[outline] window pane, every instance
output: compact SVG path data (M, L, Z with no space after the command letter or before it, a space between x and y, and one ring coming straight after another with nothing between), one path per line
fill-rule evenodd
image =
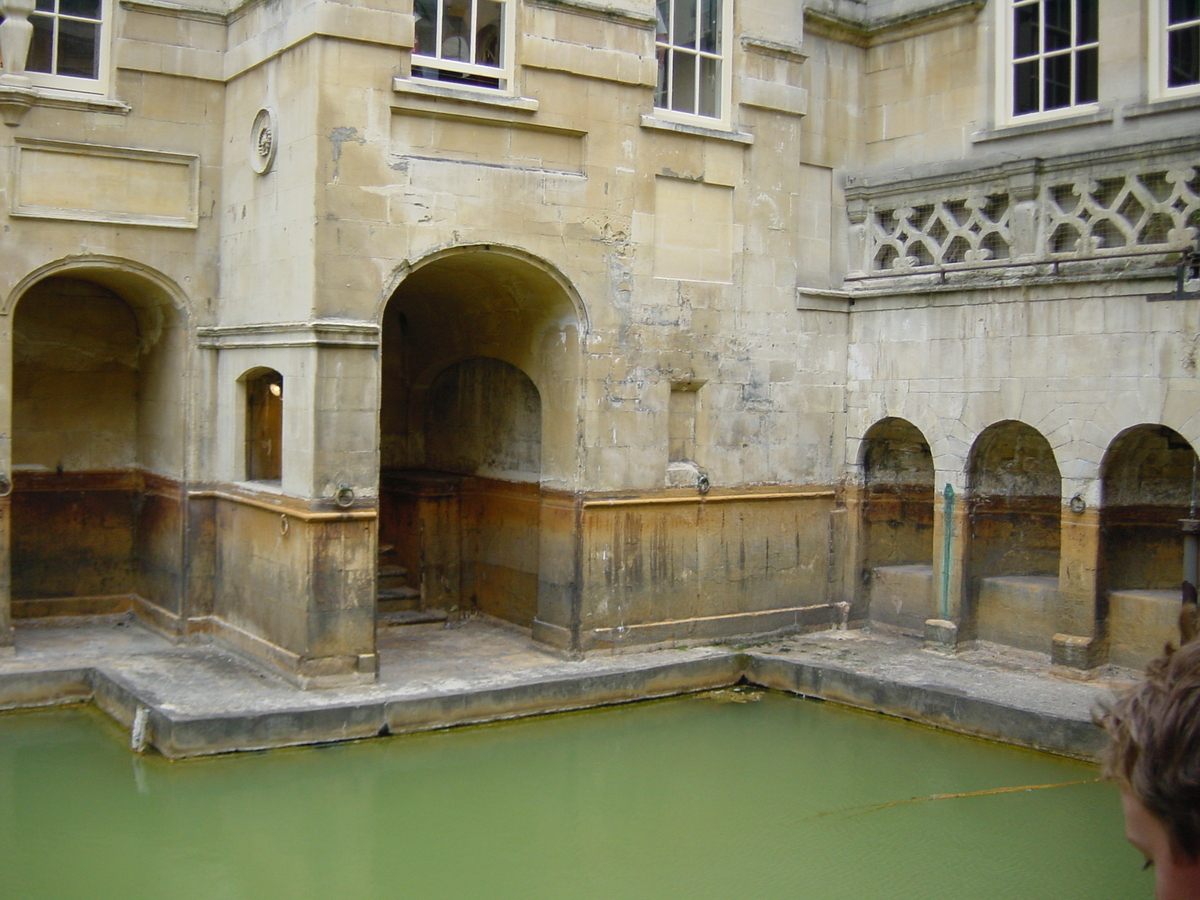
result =
M1076 52L1076 81L1075 104L1095 103L1098 98L1098 51L1096 47Z
M440 50L440 57L445 60L470 61L471 9L469 3L458 0L447 0L444 10Z
M697 16L697 0L675 0L675 14L676 18L673 44L678 47L696 48Z
M437 39L436 34L436 0L414 0L415 28L415 37L413 53L419 55L436 56Z
M1075 41L1076 45L1098 41L1098 0L1077 0L1077 28Z
M476 60L478 64L497 67L501 66L502 36L502 4L493 0L478 0L478 31L476 39Z
M669 64L672 54L671 50L664 48L659 48L657 55L658 69L658 78L655 97L655 106L661 108L669 108L668 82Z
M690 113L696 113L695 103L696 75L695 69L696 59L694 55L675 52L673 56L672 85L671 94L671 109L681 112Z
M1060 54L1044 59L1043 109L1047 110L1070 106L1072 102L1071 67L1072 54Z
M101 19L101 0L60 0L59 12L64 15L86 18L97 20Z
M1044 7L1044 50L1048 51L1067 48L1072 45L1071 8L1071 0L1045 0Z
M700 82L699 113L704 116L715 117L719 116L720 60L708 57L699 57L700 67Z
M50 12L54 12L55 9L54 0L37 0L35 9L39 11Z
M701 23L700 50L711 53L719 53L721 48L721 0L701 0Z
M1014 114L1017 115L1039 111L1039 64L1037 60L1020 63L1014 67Z
M1200 0L1170 0L1169 9L1169 23L1173 24L1186 22L1200 17Z
M33 32L27 60L26 69L31 72L53 73L53 19L37 15L31 15L28 20L33 26Z
M664 43L669 41L671 18L671 5L670 0L658 0L657 5L657 14L656 41Z
M1020 58L1032 55L1039 51L1039 29L1038 18L1039 8L1035 3L1027 6L1017 8L1014 12L1014 57Z
M1200 26L1175 30L1169 34L1169 43L1168 86L1173 87L1200 83Z
M99 23L60 19L57 66L57 74L76 77L97 78L99 73Z

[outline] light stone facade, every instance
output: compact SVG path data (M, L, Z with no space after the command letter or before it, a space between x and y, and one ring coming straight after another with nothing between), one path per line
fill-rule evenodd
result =
M803 4L732 0L716 117L655 108L664 27L649 0L506 0L505 66L496 77L430 78L412 3L107 0L98 5L104 70L66 85L20 64L21 0L5 0L3 10L0 296L0 472L6 473L0 520L0 648L20 618L129 610L177 640L219 640L308 687L373 679L377 627L439 611L498 616L571 653L862 623L920 631L928 620L960 642L987 640L1046 653L1069 665L1140 664L1167 635L1197 441L1196 288L1183 261L1200 224L1200 89L1159 84L1161 19L1141 0L1099 0L1099 99L1013 117L1005 35L1014 0L808 0Z

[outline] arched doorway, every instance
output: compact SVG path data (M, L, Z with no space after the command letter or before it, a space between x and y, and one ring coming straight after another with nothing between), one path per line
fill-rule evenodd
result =
M1111 662L1139 668L1158 655L1167 641L1178 641L1177 623L1181 598L1183 543L1180 520L1188 517L1194 491L1197 455L1189 442L1174 430L1163 425L1143 424L1123 431L1111 443L1101 464L1102 504L1100 513L1101 529L1100 617L1106 618Z
M490 247L472 247L436 256L410 269L392 294L383 313L382 341L379 608L381 624L427 621L447 615L483 613L528 628L539 618L557 619L555 597L572 582L571 550L546 553L546 495L568 490L575 484L580 322L576 304L565 283L544 265L514 252Z
M1061 476L1053 450L1044 435L1025 423L1010 420L991 425L980 434L970 452L968 476L970 535L967 629L975 638L1048 653L1057 628L1058 580L1061 533Z
M933 582L934 470L929 444L919 429L904 419L888 417L872 425L864 439L862 453L864 488L862 523L864 547L862 579L869 589L869 616L871 621L922 633L926 619L935 617Z
M177 630L182 620L183 524L183 483L185 450L184 327L162 284L118 268L83 265L54 269L19 292L13 313L11 598L13 618L114 613L132 609L167 630Z

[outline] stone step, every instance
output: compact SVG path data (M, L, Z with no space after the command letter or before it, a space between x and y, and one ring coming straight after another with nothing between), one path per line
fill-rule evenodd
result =
M377 570L377 586L379 590L398 589L407 587L407 580L408 572L405 567L397 565L388 565L380 564Z
M377 628L391 628L418 625L437 624L445 623L449 617L445 610L432 609L426 610L403 610L386 613L382 613L377 616Z
M377 591L377 614L382 614L395 612L415 610L420 606L420 591L409 587L385 589Z

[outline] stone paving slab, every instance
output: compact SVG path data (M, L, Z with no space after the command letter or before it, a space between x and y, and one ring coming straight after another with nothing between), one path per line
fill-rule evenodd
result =
M1103 734L1091 722L1099 707L1134 682L1134 673L1110 667L1091 674L1087 679L1052 668L1047 657L999 648L967 651L952 656L929 650L913 639L867 631L832 631L754 647L747 670L748 679L757 684L885 713L960 732L1081 758L1094 758L1103 743Z
M727 686L742 681L899 716L957 731L1087 758L1099 748L1100 734L1090 722L1095 707L1130 679L1130 673L1111 669L1088 681L1062 677L1043 659L1015 652L977 651L950 656L928 651L912 639L863 631L832 631L739 647L705 646L569 658L533 643L527 631L484 619L439 626L382 629L379 636L380 676L376 684L304 691L239 656L210 645L177 646L127 619L116 617L55 625L17 626L16 654L0 660L0 710L91 700L132 731L133 744L176 757L354 739L644 699Z

